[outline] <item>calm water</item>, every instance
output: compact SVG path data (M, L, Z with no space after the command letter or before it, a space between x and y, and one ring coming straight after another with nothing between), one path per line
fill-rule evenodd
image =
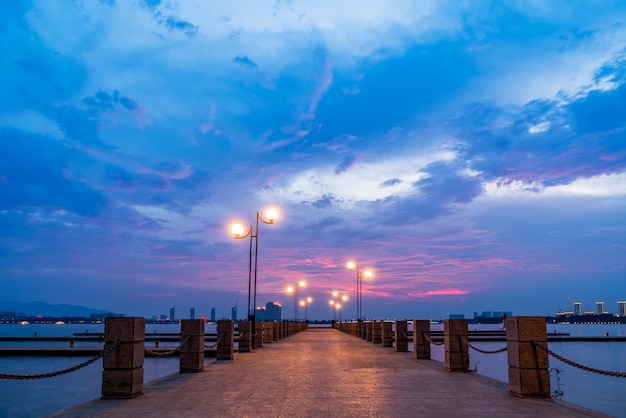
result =
M93 364L76 372L53 378L34 380L12 380L0 379L0 417L38 417L99 397L101 381L102 363L98 361ZM560 388L564 393L564 400L618 417L626 417L626 379L601 375L583 371L562 363L550 357L550 367L559 369ZM617 371L626 371L626 342L550 342L550 350L574 361L597 369ZM0 373L25 374L38 374L62 370L83 362L86 358L0 357ZM33 336L34 332L39 336L70 336L78 332L103 333L103 325L0 325L0 336ZM503 381L507 382L507 352L496 354L482 354L470 349L470 367L479 373ZM626 325L548 325L548 332L562 332L582 336L626 335ZM144 372L146 382L177 372L179 365L178 357L145 358ZM178 333L179 325L147 325L146 333ZM495 350L505 346L505 342L474 342L474 346L487 350ZM443 362L443 346L431 345L431 353L434 360ZM500 329L496 326L470 325L470 329ZM558 386L554 375L551 384L553 391ZM432 325L432 330L442 330L443 325ZM215 332L214 326L207 326L206 333ZM50 341L42 344L50 347Z

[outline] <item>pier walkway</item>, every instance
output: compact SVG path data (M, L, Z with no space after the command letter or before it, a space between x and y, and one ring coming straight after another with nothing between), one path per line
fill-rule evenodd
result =
M143 395L133 399L115 400L95 400L55 413L54 417L299 417L453 417L605 417L605 415L559 400L521 399L508 394L508 384L472 373L453 373L445 371L441 363L431 360L415 360L410 352L402 353L367 342L330 328L312 328L289 338L265 345L251 353L236 353L233 361L206 360L204 372L172 375L144 384Z

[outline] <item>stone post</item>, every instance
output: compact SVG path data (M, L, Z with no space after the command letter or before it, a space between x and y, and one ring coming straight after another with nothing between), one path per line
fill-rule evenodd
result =
M382 343L382 322L380 321L373 321L372 324L372 341L374 344L378 344Z
M415 359L431 359L430 348L430 343L427 338L430 338L430 320L413 320L413 339L414 349L413 353Z
M251 331L252 322L247 320L240 320L238 323L239 336L238 345L240 353L250 352L252 348L251 349L252 341L252 329Z
M204 350L205 352L204 341L205 332L204 325L204 320L200 319L182 319L181 324L180 338L182 346L181 346L179 362L180 373L193 372L201 372L204 368Z
M217 334L218 338L217 349L217 360L233 360L234 356L234 320L219 320L217 323Z
M263 347L263 343L264 325L263 321L256 321L255 324L255 334L253 338L254 338L254 347L256 348Z
M145 319L136 317L106 317L105 321L104 350L109 350L115 343L120 344L111 353L104 357L103 362L102 387L102 399L124 399L133 398L142 394L143 387L144 371L143 367L144 361Z
M408 343L409 341L407 333L408 333L408 326L407 321L395 321L395 352L408 352Z
M382 321L382 346L385 347L392 347L393 345L393 323L388 321Z
M367 323L366 321L366 341L372 341L372 321L368 321Z
M361 322L360 323L360 335L361 339L366 340L367 335L366 334L366 323L367 322L363 321Z
M466 372L469 368L469 356L467 340L468 338L468 321L465 319L448 319L444 321L444 334L445 356L445 370L452 372Z
M273 342L273 323L271 322L264 322L264 335L263 342L269 344Z
M276 321L275 320L272 324L273 334L273 341L278 341L279 339L279 326L280 324Z
M507 318L505 323L506 329L508 363L509 389L511 394L519 397L550 398L550 382L548 353L535 345L534 341L544 347L548 347L547 340L546 321L545 317L520 316Z

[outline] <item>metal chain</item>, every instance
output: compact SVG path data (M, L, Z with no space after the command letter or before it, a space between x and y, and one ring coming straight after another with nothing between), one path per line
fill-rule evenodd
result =
M113 345L104 350L94 357L80 364L67 369L62 370L54 372L42 374L14 374L0 373L0 379L27 380L41 379L54 377L70 373L76 371L85 367L93 363L99 359L107 356L119 347L120 342L116 341Z
M506 346L503 348L497 350L491 351L480 349L472 345L467 338L461 336L461 340L467 344L468 346L474 350L484 354L495 354L507 351L508 347Z
M189 334L180 344L179 346L172 350L168 351L155 351L144 348L144 351L149 354L156 356L161 356L163 357L171 355L181 350L183 346L187 343L190 337Z
M236 341L238 341L242 339L248 332L249 331L241 331L238 336L233 339Z
M532 341L533 344L546 352L550 355L564 363L576 368L586 371L603 375L611 376L616 377L626 378L626 372L619 372L596 369L586 366L580 364L565 358L553 352L546 347L534 341Z
M222 340L223 338L223 333L217 340L215 344L211 345L204 345L205 348L213 348L217 346Z
M436 342L434 341L427 335L423 332L421 333L423 337L424 338L432 344L437 345L443 345L445 343L444 341L440 342Z

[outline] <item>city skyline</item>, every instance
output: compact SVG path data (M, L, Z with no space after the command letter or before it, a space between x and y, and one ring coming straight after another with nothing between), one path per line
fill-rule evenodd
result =
M109 0L0 2L0 65L0 280L5 300L81 305L144 317L166 307L208 316L211 306L224 313L238 304L240 318L245 314L250 276L251 241L233 239L231 224L254 225L256 213L276 208L276 223L258 225L257 304L278 301L287 315L296 308L286 288L304 280L301 298L313 298L307 309L308 318L332 318L332 291L348 295L341 307L343 318L439 318L482 310L511 311L518 315L551 315L578 300L590 308L595 301L626 300L626 122L622 115L626 97L626 5L620 2L564 1L523 3L432 1L382 3L373 1L319 2L284 1L224 2L145 0L126 2ZM357 273L346 268L349 261L373 272L357 292Z

